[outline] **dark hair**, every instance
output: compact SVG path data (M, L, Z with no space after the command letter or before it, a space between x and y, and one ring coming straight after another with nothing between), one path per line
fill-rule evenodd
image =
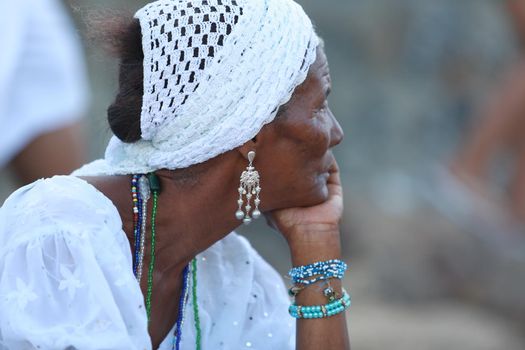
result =
M142 48L141 29L139 21L123 15L112 16L111 21L107 20L98 22L98 28L93 28L98 31L103 31L102 36L102 43L109 52L119 58L119 89L114 101L108 108L107 112L108 122L111 129L116 136L124 142L131 143L141 139L140 117L142 105L143 87L143 64L144 56Z

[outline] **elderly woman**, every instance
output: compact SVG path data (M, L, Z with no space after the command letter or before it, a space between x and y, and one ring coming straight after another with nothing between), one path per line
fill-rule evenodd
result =
M8 349L294 349L349 349L344 313L351 300L340 284L347 266L340 259L339 221L342 213L342 192L332 148L340 142L344 134L326 103L331 84L326 58L312 24L300 6L290 0L209 0L187 1L159 0L146 5L125 28L118 28L115 39L120 53L120 91L107 113L113 136L102 159L85 166L72 175L40 180L13 193L0 211L0 341ZM233 229L262 215L286 238L292 257L290 300L280 276Z

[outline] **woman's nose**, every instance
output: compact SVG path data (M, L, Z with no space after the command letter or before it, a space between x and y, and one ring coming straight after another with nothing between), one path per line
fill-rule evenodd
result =
M332 122L332 126L330 132L331 141L330 143L330 147L334 147L340 143L343 139L344 137L344 133L339 123L331 111L330 110L330 114Z

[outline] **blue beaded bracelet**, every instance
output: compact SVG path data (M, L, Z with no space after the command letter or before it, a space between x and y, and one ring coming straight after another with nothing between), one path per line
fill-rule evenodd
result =
M336 259L317 262L311 264L292 268L288 273L294 283L299 283L307 285L329 278L335 278L342 279L347 268L347 264L340 260Z
M338 314L343 312L350 307L351 303L351 299L348 293L343 289L343 296L340 298L329 303L324 305L304 306L293 304L289 307L289 312L292 317L299 319L314 319L330 317Z
M329 273L331 274L321 275L311 279L300 279L294 280L294 282L299 284L308 285L313 284L320 281L325 280L332 278L342 279L344 276L344 274L333 274Z

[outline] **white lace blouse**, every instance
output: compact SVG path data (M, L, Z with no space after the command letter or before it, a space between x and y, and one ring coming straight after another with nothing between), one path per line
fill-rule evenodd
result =
M117 210L110 200L88 183L73 176L57 176L50 179L40 180L13 193L0 209L0 349L151 349L143 296L132 272L132 254ZM294 349L295 322L287 312L289 302L282 279L254 250L246 239L232 233L198 256L197 295L202 336L202 349ZM181 349L195 349L195 329L191 296L188 301L182 332ZM172 349L173 329L160 346L161 350Z

